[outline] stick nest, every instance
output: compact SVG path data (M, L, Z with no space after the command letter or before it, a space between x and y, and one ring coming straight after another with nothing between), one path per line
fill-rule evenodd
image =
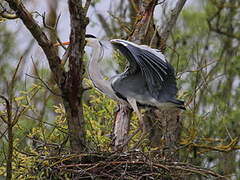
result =
M122 153L95 153L72 155L65 155L57 157L52 158L49 166L41 167L44 173L44 177L48 179L92 179L102 180L103 179L127 179L131 180L142 179L158 179L171 180L182 179L186 177L190 177L190 179L197 175L203 177L203 179L211 179L226 180L227 178L220 175L216 173L211 170L191 165L186 163L176 162L172 162L161 159L155 158L149 158L152 156L137 151L132 152Z

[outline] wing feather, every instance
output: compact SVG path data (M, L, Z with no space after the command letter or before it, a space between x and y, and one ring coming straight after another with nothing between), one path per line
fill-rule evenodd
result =
M155 77L154 80L156 78L161 81L165 81L164 80L162 76L162 73L158 71L157 67L154 67L154 64L150 63L152 62L146 61L143 60L144 64L144 66L149 66L149 69L153 70L150 72L152 72L154 77Z
M148 89L151 93L153 97L160 100L162 95L165 94L165 96L174 97L176 94L177 90L174 70L172 66L166 61L164 56L159 50L153 49L147 46L143 45L138 45L128 41L115 39L116 40L110 40L115 48L119 49L122 54L126 57L130 65L128 69L125 73L136 73L140 70L142 74L145 79Z

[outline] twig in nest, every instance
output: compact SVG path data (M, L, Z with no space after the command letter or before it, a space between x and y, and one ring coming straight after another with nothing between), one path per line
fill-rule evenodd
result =
M120 177L128 179L137 179L141 177L146 177L155 178L167 176L170 177L175 177L179 178L186 177L190 175L198 175L209 178L212 177L223 180L227 180L227 178L211 170L192 165L187 163L177 162L170 162L155 158L156 159L151 160L145 155L141 152L134 151L130 152L127 152L123 154L116 153L112 154L107 153L89 154L82 154L61 158L63 157L58 158L62 160L56 162L50 167L56 169L61 172L70 172L74 177L74 174L81 174L81 177L90 176L107 178L111 176L113 178Z

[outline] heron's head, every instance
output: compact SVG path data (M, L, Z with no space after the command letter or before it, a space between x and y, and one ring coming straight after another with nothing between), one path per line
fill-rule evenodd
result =
M86 46L93 47L91 48L96 48L98 46L102 44L100 42L94 35L90 34L86 34L85 36ZM71 42L63 42L62 44L58 43L57 43L53 46L67 45L71 44L69 43Z
M102 44L100 42L94 35L88 34L85 35L86 46L93 47L91 48L96 48L98 46Z

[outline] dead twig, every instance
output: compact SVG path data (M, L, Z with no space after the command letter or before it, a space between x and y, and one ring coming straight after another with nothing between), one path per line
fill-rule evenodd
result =
M176 6L171 10L171 14L169 19L161 29L161 33L160 31L159 34L161 38L161 42L162 46L166 46L166 42L174 26L175 25L179 15L187 0L179 0L178 2L177 0ZM161 50L164 50L165 48L166 47L162 47Z
M56 93L50 88L48 86L44 81L45 80L43 80L39 77L31 75L30 75L26 73L27 76L41 81L46 88L54 95L59 96L61 97L62 95Z

